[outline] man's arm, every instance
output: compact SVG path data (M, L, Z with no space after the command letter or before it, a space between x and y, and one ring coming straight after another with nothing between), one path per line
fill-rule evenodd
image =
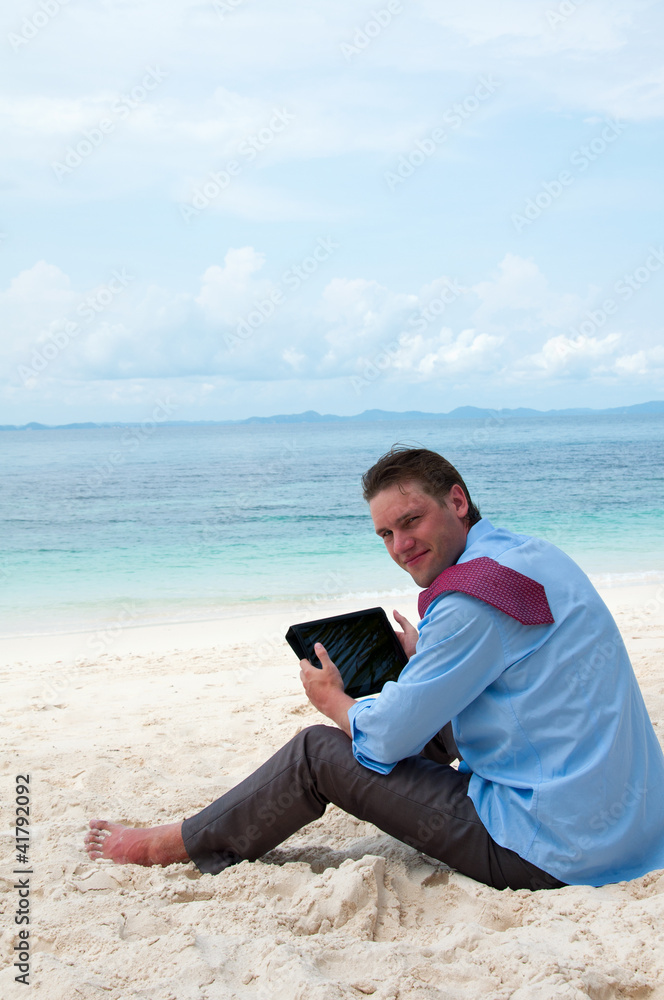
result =
M377 698L358 702L349 712L354 754L359 763L382 773L388 773L400 759L420 753L428 741L451 719L455 717L483 693L506 668L505 651L495 618L501 613L474 598L454 593L435 603L423 620L417 649L395 682L388 681Z
M309 700L316 709L331 720L350 737L351 733L348 712L349 708L356 704L356 700L345 694L342 677L336 666L332 661L321 643L315 643L315 651L322 665L322 669L315 667L306 658L300 661L301 670L300 677Z

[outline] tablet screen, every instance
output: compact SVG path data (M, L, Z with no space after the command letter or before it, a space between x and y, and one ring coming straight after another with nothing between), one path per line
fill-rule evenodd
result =
M388 680L396 680L407 660L400 643L383 610L376 608L292 626L292 631L296 633L306 657L314 665L320 667L320 662L314 652L314 642L321 642L343 676L345 692L355 698L379 692Z

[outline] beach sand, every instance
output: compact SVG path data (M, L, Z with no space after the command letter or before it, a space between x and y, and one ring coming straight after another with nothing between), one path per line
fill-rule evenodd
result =
M2 660L2 893L0 996L7 1000L28 995L11 964L17 902L13 821L15 775L29 773L31 790L30 867L31 991L45 1000L131 1000L228 1000L235 997L334 1000L371 996L379 1000L523 1000L641 998L664 1000L664 873L656 872L629 883L538 892L492 890L455 872L334 808L258 863L245 862L217 876L200 875L192 864L150 869L89 861L82 848L88 818L101 817L138 825L171 822L192 814L241 779L302 727L322 720L306 701L299 683L297 661L281 638L289 622L343 610L330 604L305 617L286 608L237 620L99 632L91 635L0 641ZM664 586L603 591L621 629L660 739L664 739ZM415 621L415 598L398 604Z

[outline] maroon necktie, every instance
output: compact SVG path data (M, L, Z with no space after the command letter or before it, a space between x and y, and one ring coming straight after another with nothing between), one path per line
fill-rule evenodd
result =
M453 565L441 573L426 590L422 591L418 599L418 610L421 619L434 599L444 592L459 591L482 600L525 625L553 624L554 620L543 586L530 578L487 557L481 557L467 562Z

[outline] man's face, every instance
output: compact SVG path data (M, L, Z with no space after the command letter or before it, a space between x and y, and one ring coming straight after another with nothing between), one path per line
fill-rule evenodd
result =
M468 529L464 519L468 511L468 504L461 486L454 485L442 503L425 493L419 484L412 482L387 487L376 495L369 505L376 532L384 540L387 550L395 562L407 571L419 587L428 587L442 571L455 563L465 548Z

